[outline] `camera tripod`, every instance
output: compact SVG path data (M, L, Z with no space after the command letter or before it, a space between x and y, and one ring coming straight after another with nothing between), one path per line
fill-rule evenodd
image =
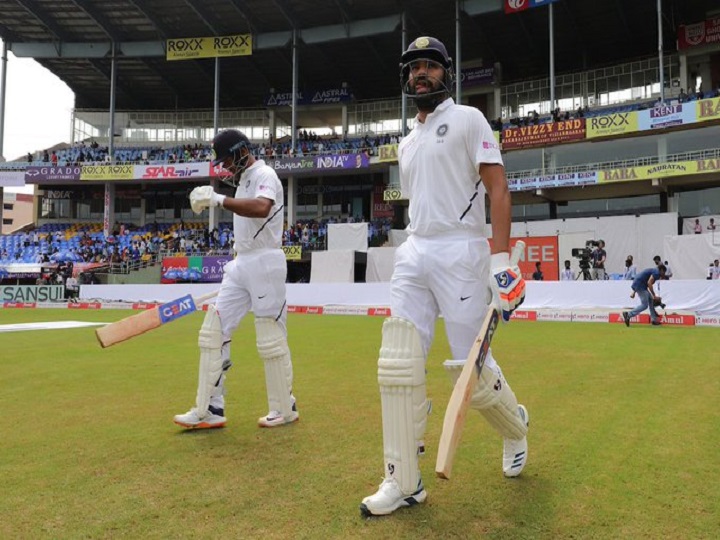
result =
M580 280L582 278L583 281L592 281L593 279L589 268L581 268L576 278L576 280Z

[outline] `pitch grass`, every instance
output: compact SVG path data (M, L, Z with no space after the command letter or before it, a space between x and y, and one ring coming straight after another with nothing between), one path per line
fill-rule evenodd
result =
M562 538L716 538L720 529L720 429L718 329L517 322L501 327L494 349L512 386L531 414L530 461L521 478L508 481L501 474L501 440L476 413L471 412L450 482L436 479L433 472L437 441L450 388L440 363L449 355L441 323L428 361L428 389L434 404L426 435L428 452L420 462L429 496L426 504L384 518L362 519L357 508L361 498L375 491L382 474L381 423L375 364L381 335L382 318L297 315L289 318L301 422L281 429L260 430L255 419L266 411L263 367L255 351L252 319L247 320L235 335L227 401L228 428L187 433L170 422L174 414L186 411L194 401L197 365L196 335L203 316L197 313L129 342L102 351L96 343L93 328L0 334L0 405L3 415L0 455L1 538L297 538L301 539ZM112 321L128 315L128 311L0 310L0 324L54 320Z

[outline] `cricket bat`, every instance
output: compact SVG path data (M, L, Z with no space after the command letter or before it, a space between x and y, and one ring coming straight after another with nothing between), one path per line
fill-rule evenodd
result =
M109 324L96 330L96 336L101 346L105 348L140 335L178 318L189 314L198 310L198 306L218 295L219 290L194 298L190 294L160 305L156 307Z
M454 457L460 441L470 403L478 380L500 320L500 308L493 302L489 307L478 335L470 351L461 373L455 385L446 409L436 462L435 473L439 478L450 479ZM515 244L510 261L511 266L516 265L525 247L524 242L519 241Z

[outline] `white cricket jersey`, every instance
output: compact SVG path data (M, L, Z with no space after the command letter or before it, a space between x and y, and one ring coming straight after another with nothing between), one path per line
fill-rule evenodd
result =
M235 251L239 253L257 249L274 248L280 248L283 222L284 195L282 185L275 171L262 160L257 161L242 173L235 195L236 198L251 198L264 197L275 202L266 218L252 218L244 217L234 214L233 219L235 241L234 245Z
M457 104L449 97L439 105L433 113L428 114L424 123L417 122L415 129L401 141L398 151L398 159L402 192L409 200L409 218L408 233L423 236L433 236L451 231L466 230L483 234L485 229L485 188L481 182L478 170L480 163L503 165L499 146L484 115L476 108Z

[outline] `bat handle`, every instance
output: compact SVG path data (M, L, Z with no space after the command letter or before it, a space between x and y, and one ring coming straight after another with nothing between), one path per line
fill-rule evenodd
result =
M510 258L510 265L515 266L518 264L521 257L524 252L525 248L525 242L519 239L515 244L512 250Z
M194 303L199 306L200 305L209 300L217 296L219 292L219 289L209 293L207 293L203 295L193 298Z

